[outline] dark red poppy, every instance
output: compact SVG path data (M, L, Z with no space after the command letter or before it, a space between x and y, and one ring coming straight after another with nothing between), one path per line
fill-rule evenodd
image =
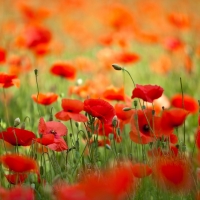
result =
M39 104L47 106L48 105L50 105L56 101L57 101L58 97L58 95L54 93L39 93L39 96L38 94L34 94L31 96L34 101Z
M184 122L186 118L189 113L189 112L184 109L180 108L172 108L168 110L164 110L161 117L161 125L163 134L165 134L165 132L169 132L169 131L174 129L176 127L181 126Z
M171 105L178 108L183 108L183 104L184 105L184 109L192 113L194 113L198 112L199 105L198 104L197 100L196 100L192 97L188 95L184 94L184 98L182 98L182 94L178 94L174 95L171 99Z
M131 169L133 173L133 175L137 178L143 178L152 174L152 170L147 164L141 163L136 163L132 165Z
M0 156L0 162L7 168L12 171L16 173L21 173L34 172L38 174L39 174L39 170L37 162L33 159L29 157L23 155L15 154L8 154Z
M136 84L136 86L132 92L132 97L130 98L139 98L143 100L144 101L151 103L156 99L157 99L162 96L162 94L164 90L160 86L154 85L155 86L151 85L142 85Z
M69 121L67 120L73 119L74 121L81 122L86 122L88 120L86 116L80 113L82 111L83 111L84 106L83 102L79 101L80 100L66 99L62 99L62 106L63 110L55 114L55 117L60 120L65 121Z
M54 63L50 70L50 72L54 75L62 77L68 79L75 79L76 75L76 68L69 62L56 62L58 63Z
M0 63L4 63L6 60L6 50L0 47Z
M15 146L30 146L32 144L32 140L36 137L34 133L30 131L18 128L10 127L5 131L1 132L0 133L0 139L2 139L11 144Z
M5 176L9 183L14 185L19 184L21 184L27 179L28 175L23 173L21 174L8 174L6 175L5 173Z
M170 156L166 156L164 157L158 157L154 160L153 169L153 175L154 179L158 184L159 187L178 193L187 193L192 189L193 181L192 173L189 161L188 162L187 158L178 156L179 157Z
M97 117L102 123L107 124L111 124L112 122L112 120L115 115L115 111L113 106L106 101L101 99L88 99L84 101L84 111L85 111L89 114L94 117Z
M67 145L63 138L61 137L66 135L68 130L67 129L65 125L60 122L51 121L45 122L43 118L40 118L38 129L39 134L41 134L41 138L39 138L35 139L35 141L41 144L46 146L51 149L55 151L63 151L68 149Z
M118 89L113 87L109 87L111 88L107 88L103 93L103 97L108 100L124 101L125 99L124 89L123 87Z
M7 88L13 86L15 86L19 88L20 84L20 81L17 77L17 76L9 74L2 72L0 72L0 87Z

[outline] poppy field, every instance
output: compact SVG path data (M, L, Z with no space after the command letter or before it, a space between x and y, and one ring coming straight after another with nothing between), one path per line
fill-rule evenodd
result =
M200 72L200 2L196 0L157 0L111 0L107 1L93 0L28 0L0 0L0 136L0 199L7 200L21 199L26 200L177 200L200 200L200 86L199 82Z

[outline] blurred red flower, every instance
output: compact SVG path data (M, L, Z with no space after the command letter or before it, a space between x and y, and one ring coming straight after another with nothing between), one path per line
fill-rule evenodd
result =
M164 90L160 86L154 85L155 86L151 85L142 85L136 84L136 86L132 92L132 97L130 98L139 98L143 100L144 101L151 103L156 99L158 99L162 94Z
M121 53L116 53L116 62L122 63L122 64L137 63L135 62L139 61L140 58L137 54L129 52L119 52Z
M15 86L19 88L20 84L20 81L17 77L17 76L9 74L2 72L0 72L0 87L7 88L13 86Z
M55 102L56 100L57 102L58 95L54 93L40 93L38 94L34 94L31 96L34 101L39 104L44 105L46 106L51 104Z
M104 124L111 124L112 122L112 120L115 115L115 111L113 106L106 101L101 99L88 99L84 101L84 111L85 111L89 114L94 117L96 117Z
M74 79L76 75L76 68L69 62L56 62L58 63L54 63L50 70L50 72L54 75L62 77L68 79Z
M0 139L4 140L15 146L30 146L32 144L32 140L36 137L34 133L30 131L18 128L10 127L5 131L1 132L0 133Z
M6 50L5 49L0 47L0 63L4 63L6 60Z
M124 89L123 87L118 89L119 88L116 88L112 86L108 88L103 92L103 97L108 100L124 101L125 99Z
M152 170L147 164L141 163L136 163L132 165L131 169L133 173L133 175L137 178L143 178L152 174Z
M21 184L27 179L28 175L24 173L18 173L14 174L8 174L6 175L5 173L5 176L9 183L14 185L19 184Z
M190 112L190 113L194 113L198 112L199 106L197 100L196 100L192 97L188 95L184 94L184 98L182 98L182 94L178 94L174 95L171 99L171 105L178 108L183 108L183 104L184 105L184 109Z
M80 100L66 99L62 99L62 106L63 110L55 114L55 117L60 120L67 121L71 119L78 122L86 122L88 120L86 116L80 113L83 110L84 106L83 102L79 101Z

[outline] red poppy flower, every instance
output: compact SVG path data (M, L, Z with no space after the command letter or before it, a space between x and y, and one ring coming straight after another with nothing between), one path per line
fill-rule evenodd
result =
M55 117L60 120L67 121L71 119L78 122L86 122L88 120L86 116L80 113L83 109L84 106L82 102L78 100L68 99L62 99L62 106L63 110L55 114Z
M27 187L17 186L12 188L9 190L5 190L4 188L4 192L1 187L0 190L0 198L6 200L25 199L23 200L34 200L35 198L34 191L31 187Z
M132 92L132 97L130 98L139 98L143 100L144 101L151 103L156 99L158 99L162 94L164 90L160 86L154 85L155 86L151 85L140 85L136 84L136 86Z
M97 117L102 123L107 124L111 124L112 122L112 120L115 115L115 111L112 105L107 102L107 101L100 99L88 99L84 101L84 111L86 111L86 112L94 117Z
M69 62L58 62L54 64L53 64L52 68L51 66L50 72L54 75L62 77L68 79L74 79L76 75L76 68Z
M133 113L130 123L131 123L131 131L129 134L132 141L136 143L143 144L147 144L154 141L156 138L161 136L160 129L160 117L154 116L153 117L152 110L150 110L144 109L146 110L142 110L134 111L134 115Z
M0 87L7 88L13 86L15 86L19 88L20 84L20 80L17 78L17 76L9 74L3 73L5 72L0 72Z
M43 137L35 139L35 141L41 144L46 146L51 149L55 151L60 151L67 150L68 148L66 143L63 138L60 138L63 136L67 134L67 129L65 125L60 122L51 121L45 122L43 118L40 118L38 129L39 134L43 135L41 136Z
M44 44L48 44L52 38L51 33L46 27L44 27L36 25L29 25L31 26L27 26L24 31L20 36L18 39L19 40L21 45L31 49L36 47L38 45Z
M143 178L152 174L152 170L147 164L141 163L135 163L137 164L133 164L131 168L134 176L137 178Z
M108 100L112 100L123 101L125 100L124 88L123 87L118 89L113 87L109 87L111 88L107 88L103 93L103 97Z
M165 134L165 132L168 132L172 130L176 127L181 126L184 122L186 118L189 113L189 112L184 109L180 108L172 108L168 110L164 110L161 117L161 123L163 134Z
M58 95L54 93L49 93L43 94L45 93L39 93L39 96L38 94L34 94L33 93L32 98L36 103L41 104L46 106L51 104L55 102L56 100L57 102Z
M194 113L198 112L198 107L199 109L198 103L194 98L188 95L185 95L184 93L184 97L182 100L182 96L181 94L178 94L174 95L171 99L171 105L178 108L183 108L183 106L182 101L184 104L184 109L192 113Z
M167 50L174 51L179 49L183 47L183 43L180 39L176 38L166 38L164 42L164 46Z
M179 157L170 156L167 156L163 157L158 157L158 158L154 160L153 170L154 174L154 178L155 180L158 184L157 185L164 189L165 189L178 193L188 193L192 188L193 179L192 174L190 167L189 161L185 158Z
M11 144L15 146L30 146L32 144L32 140L37 137L35 135L33 132L27 130L11 127L10 127L6 129L8 130L6 131L0 132L0 139L2 139Z
M34 172L38 174L39 174L39 171L38 166L35 160L29 157L17 154L8 154L0 156L0 161L5 167L14 172L19 173Z
M129 52L123 52L119 53L116 53L116 62L118 62L124 64L134 63L138 61L140 58L137 54Z
M27 179L28 175L23 173L21 174L8 174L6 175L5 173L5 176L9 183L14 185L19 184L21 184Z
M189 17L186 15L182 13L171 13L168 15L168 19L171 24L179 29L189 28L188 27L190 26Z
M0 63L4 63L6 60L6 50L0 47Z

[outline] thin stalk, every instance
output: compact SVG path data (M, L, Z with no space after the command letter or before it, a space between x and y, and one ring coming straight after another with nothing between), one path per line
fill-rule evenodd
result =
M5 89L3 88L4 102L5 109L7 122L8 124L9 127L10 125L10 123L8 109L7 102Z

